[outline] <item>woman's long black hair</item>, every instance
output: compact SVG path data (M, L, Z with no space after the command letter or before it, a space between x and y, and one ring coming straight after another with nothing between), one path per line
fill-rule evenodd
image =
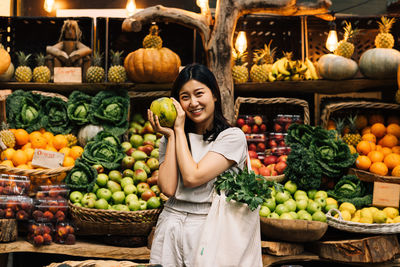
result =
M192 64L188 65L183 69L181 71L176 79L173 84L171 92L171 96L175 98L179 103L179 93L181 89L187 82L191 80L195 80L207 86L211 91L214 97L217 99L215 103L214 115L213 128L209 131L207 130L203 137L203 141L214 141L219 134L219 133L232 126L228 122L223 115L221 102L221 98L219 86L213 73L205 66L197 63ZM195 131L194 123L186 115L185 128L186 133Z

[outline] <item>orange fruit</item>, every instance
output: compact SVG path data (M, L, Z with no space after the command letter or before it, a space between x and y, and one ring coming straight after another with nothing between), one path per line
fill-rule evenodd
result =
M24 164L28 161L28 157L26 153L22 150L17 150L13 155L11 159L12 163L13 161L14 166L16 166Z
M400 146L396 146L392 147L392 152L398 154L400 154Z
M16 140L16 144L22 146L28 143L29 141L29 135L27 131L23 129L17 129L14 134Z
M38 131L34 131L30 133L29 136L29 140L31 143L33 139L37 137L41 137L43 135Z
M387 175L388 171L388 167L382 162L376 162L372 164L369 169L370 172L383 176Z
M400 166L396 166L392 171L391 175L393 176L400 177Z
M379 144L383 146L383 147L387 147L391 148L397 145L398 141L398 138L394 135L390 134L386 134L378 143Z
M23 169L30 169L28 165L26 164L21 164L17 166L16 167L16 168Z
M67 156L68 156L71 149L69 147L65 147L61 149L57 152L62 153L64 153L66 157Z
M376 123L371 126L371 133L375 135L377 137L375 138L380 138L384 136L386 133L386 126L385 128L384 124L380 123Z
M371 164L371 159L370 161L369 157L363 155L359 155L361 156L358 156L355 163L357 168L363 170L368 170Z
M398 124L392 123L387 126L387 130L386 128L388 134L392 134L396 136L398 138L400 138L400 126Z
M384 121L384 117L380 114L373 114L369 116L368 120L370 125L372 125L376 123L382 123L383 125Z
M396 116L392 116L394 115L390 116L389 116L387 120L387 123L388 125L394 123L400 125L400 118Z
M53 133L49 132L45 132L41 135L48 141L48 144L54 137Z
M368 125L368 121L366 116L362 115L357 115L355 123L356 123L356 127L359 131L360 130L364 128Z
M34 169L34 167L32 165L32 161L28 161L26 165L30 168L28 169Z
M53 142L52 142L55 149L59 150L67 146L68 145L68 141L66 137L63 135L59 134L57 135L53 138Z
M384 161L385 165L390 169L394 169L395 167L400 165L400 155L398 154L392 153L386 156L385 155Z
M13 168L11 167L15 167L14 166L11 160L5 160L1 162L0 165L4 165Z
M387 155L392 153L392 149L391 149L387 147L383 147L381 150L381 151L384 155L384 157L387 156Z
M362 141L363 140L371 142L376 143L376 137L375 135L371 133L366 133L368 134L364 134L362 137Z
M378 151L372 151L368 153L368 156L372 163L377 162L382 162L384 158L384 154L382 152Z
M47 140L41 135L37 135L33 137L31 141L32 145L32 148L37 148L44 149L47 145Z
M65 158L64 156L63 167L67 167L74 166L75 162L75 161L72 157L66 156Z
M373 144L373 143L366 141L360 141L357 145L357 147L356 148L358 153L362 155L368 155L369 152L373 150L371 144Z
M21 147L22 150L26 150L27 148L31 148L32 146L32 145L30 142Z
M382 146L380 145L376 145L376 151L381 151L382 150Z
M371 133L371 127L368 126L363 129L361 134L364 135L368 133Z
M24 150L26 155L27 155L27 157L28 161L32 161L34 153L35 150L31 148L28 148Z
M1 155L1 160L11 160L12 157L16 151L12 148L8 148L2 152Z
M45 148L45 150L49 151L58 152L53 146L47 145Z
M71 148L71 149L69 153L69 156L73 158L75 160L80 157L81 157L82 154L84 150L82 147L78 146L74 146L72 147Z

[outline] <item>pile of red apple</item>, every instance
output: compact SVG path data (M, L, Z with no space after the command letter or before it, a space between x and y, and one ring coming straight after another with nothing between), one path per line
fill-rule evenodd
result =
M259 174L263 176L275 176L283 174L284 170L285 169L287 165L286 161L287 159L287 155L282 155L278 157L274 155L269 155L265 157L262 162L258 157L257 153L253 152L254 151L249 151L250 161L252 170L257 174Z
M30 218L33 207L33 203L32 199L26 196L0 196L0 219L4 218L7 219L14 219L14 218L18 220L27 220Z
M262 117L264 116L256 115L255 116L249 115L240 115L236 121L237 127L241 128L244 133L247 134L256 134L263 133L267 131L267 128L265 122L265 118Z

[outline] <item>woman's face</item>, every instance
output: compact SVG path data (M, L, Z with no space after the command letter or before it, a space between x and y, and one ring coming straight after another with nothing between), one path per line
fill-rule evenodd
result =
M195 80L190 80L182 87L179 93L179 101L188 118L192 120L195 124L197 130L201 131L210 130L212 124L214 119L214 115L215 103L216 99L209 88L204 84Z

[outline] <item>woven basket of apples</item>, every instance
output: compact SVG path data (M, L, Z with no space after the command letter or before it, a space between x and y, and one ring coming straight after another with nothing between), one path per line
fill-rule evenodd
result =
M329 130L334 130L338 138L341 138L348 146L352 153L358 153L354 168L351 168L349 172L356 175L361 180L371 182L377 181L393 183L400 183L400 118L399 113L400 109L400 105L387 103L363 101L350 101L345 101L327 104L322 112L321 121L323 127Z
M289 98L249 98L237 97L235 104L235 113L236 125L245 133L247 142L251 166L252 170L257 174L264 176L266 180L280 182L285 179L284 172L287 157L290 152L290 147L287 146L285 142L286 133L290 125L294 123L303 123L310 124L308 104L305 100Z

